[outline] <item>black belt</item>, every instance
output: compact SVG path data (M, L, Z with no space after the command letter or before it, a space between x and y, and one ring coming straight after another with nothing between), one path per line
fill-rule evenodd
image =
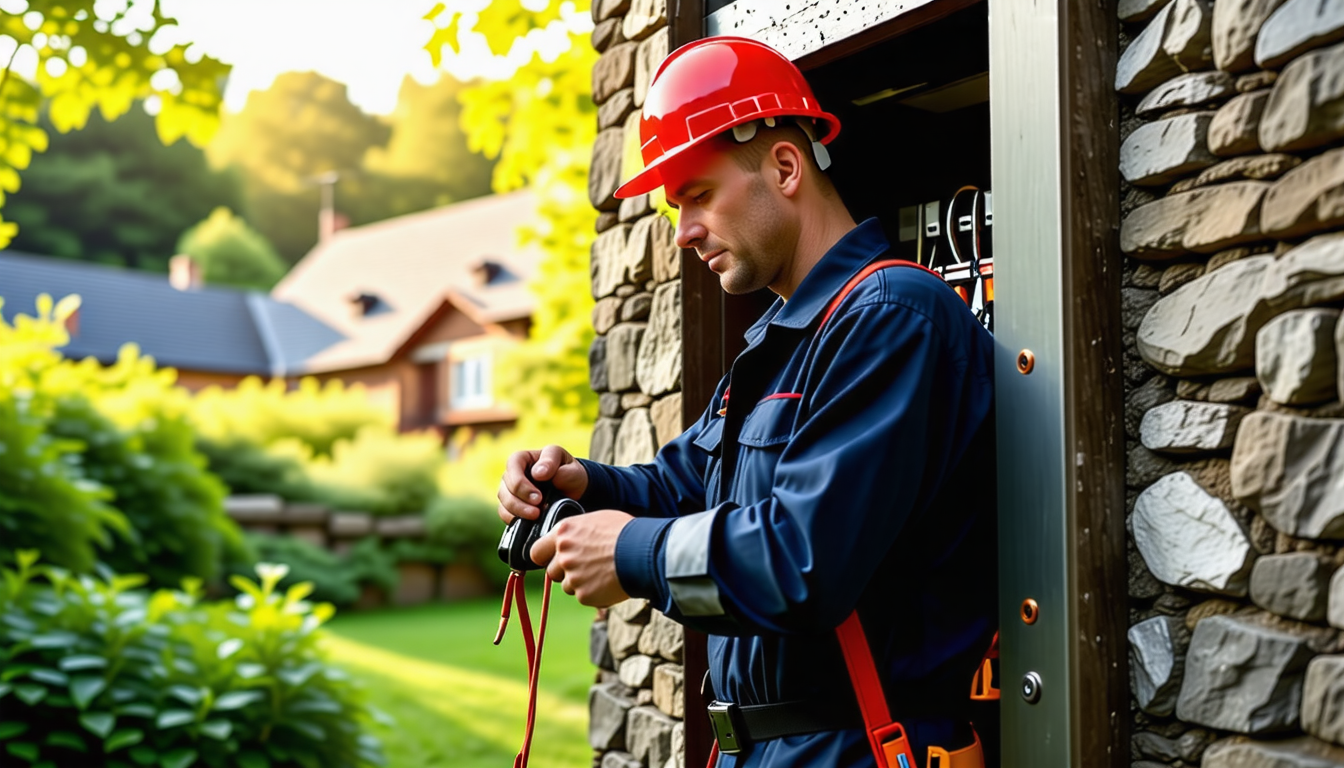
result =
M726 702L712 701L707 708L720 752L726 754L737 754L754 742L786 736L801 735L818 732L863 728L863 720L855 704L837 707L828 702L801 700L766 704L742 705Z

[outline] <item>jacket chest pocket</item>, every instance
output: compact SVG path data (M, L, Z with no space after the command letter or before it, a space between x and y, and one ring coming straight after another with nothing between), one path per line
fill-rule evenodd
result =
M759 402L744 420L738 439L738 457L731 490L733 498L741 503L751 503L770 496L774 483L775 469L785 446L791 438L799 403L798 398L774 396Z

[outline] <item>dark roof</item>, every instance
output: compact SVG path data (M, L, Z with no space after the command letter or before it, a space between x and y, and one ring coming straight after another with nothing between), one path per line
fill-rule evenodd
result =
M270 376L293 372L305 358L342 339L341 334L294 306L283 304L260 292L208 286L186 292L171 287L167 275L140 272L109 266L0 250L0 314L9 322L17 314L34 314L36 297L44 292L57 300L74 293L81 297L78 330L62 353L73 358L93 357L105 363L113 362L123 344L134 343L160 365L190 370Z
M538 198L528 189L501 195L492 195L340 231L311 250L271 292L276 299L295 305L338 331L345 339L304 360L303 373L324 372L380 364L392 358L413 334L448 303L479 324L531 317L536 298L528 285L536 275L542 252L537 244L519 245L519 228L537 222ZM481 285L481 270L493 279Z

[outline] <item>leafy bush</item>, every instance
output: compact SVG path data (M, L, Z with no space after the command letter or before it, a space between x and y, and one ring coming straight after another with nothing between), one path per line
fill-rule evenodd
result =
M282 593L276 587L285 574L283 566L258 565L260 584L235 576L232 581L241 593L235 601L210 605L198 602L198 581L187 580L182 591L140 592L143 576L75 577L58 568L35 565L36 552L19 553L17 570L0 569L0 706L7 714L0 727L5 764L51 768L74 765L252 768L297 764L306 768L350 768L383 764L379 741L360 731L372 716L354 685L320 655L318 627L333 614L332 606L305 603L309 585L299 584Z
M228 208L221 206L214 209L209 216L184 232L177 242L177 252L190 255L200 264L206 284L227 285L267 290L285 274L286 266L270 242Z
M321 500L333 507L365 511L379 515L421 513L439 494L437 474L444 460L438 438L430 435L403 435L371 427L360 430L352 440L336 442L330 459L317 457L308 464L308 472Z
M427 543L450 554L443 562L467 562L475 564L494 582L502 584L508 574L508 567L498 559L497 548L503 527L496 512L496 505L477 498L467 497L440 497L426 510Z
M381 587L390 592L395 590L398 580L395 555L379 546L378 540L372 537L360 540L346 556L339 556L306 540L291 536L248 532L246 536L249 544L255 549L262 561L286 565L288 573L278 586L285 588L304 582L313 584L313 596L317 599L343 606L353 604L360 596L362 587L365 583Z
M79 572L88 572L99 557L121 569L147 572L157 585L170 585L189 575L209 580L217 576L222 558L242 546L239 531L222 511L223 485L205 470L205 459L194 450L192 432L184 414L185 392L174 388L174 372L158 370L130 344L123 349L116 363L105 367L90 359L76 363L65 359L55 350L69 341L62 323L79 304L70 298L55 306L45 295L38 300L38 317L16 316L13 326L0 321L0 447L0 545L0 563L21 548L41 549L52 563Z
M257 377L248 377L232 390L209 387L196 394L191 405L193 420L198 431L204 438L218 442L244 442L267 448L282 440L298 440L316 456L330 456L337 441L353 439L364 427L381 427L390 433L393 428L391 417L385 410L370 403L362 386L347 387L339 380L328 381L325 385L312 378L304 378L292 392L281 379L263 383Z

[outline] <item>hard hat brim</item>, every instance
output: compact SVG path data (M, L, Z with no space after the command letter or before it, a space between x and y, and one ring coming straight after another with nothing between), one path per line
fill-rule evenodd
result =
M613 196L618 199L625 199L648 193L665 184L660 169L664 164L705 143L720 133L714 133L698 137L689 142L682 144L660 156L649 165L618 187ZM834 114L819 111L816 115L805 115L820 120L825 125L826 130L819 140L822 145L829 144L840 131L840 121ZM733 124L768 117L796 117L796 113L783 110L771 110L751 115L745 120L739 121ZM732 125L728 125L725 130L731 129Z

